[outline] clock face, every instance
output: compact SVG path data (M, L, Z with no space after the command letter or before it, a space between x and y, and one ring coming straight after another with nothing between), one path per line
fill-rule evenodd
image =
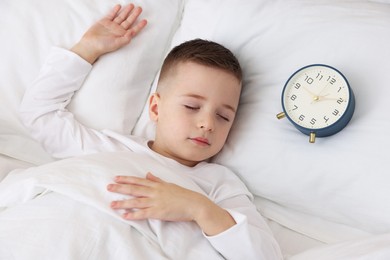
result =
M347 110L350 97L350 92L348 83L343 75L335 69L326 65L310 65L299 70L294 74L291 77L286 83L282 97L282 101L285 112L292 122L301 127L308 129L320 129L328 127L337 122Z

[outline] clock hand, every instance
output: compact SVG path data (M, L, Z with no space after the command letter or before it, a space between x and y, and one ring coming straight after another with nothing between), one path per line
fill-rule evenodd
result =
M340 100L342 102L346 102L346 100L341 99L343 98L337 97L331 97L333 96L327 97L328 96L331 94L325 94L327 95L317 96L316 99L311 103L315 102L326 101L331 101Z
M329 95L331 94L321 95L321 93L323 93L325 89L330 85L328 83L327 85L323 87L324 88L320 91L321 92L317 94L308 89L307 87L303 86L302 86L305 91L311 95L312 100L311 104L315 102L316 102L326 99L330 99L328 98L323 98Z
M313 97L317 96L318 95L314 93L304 86L302 86L305 91L307 92Z
M322 96L318 98L320 99L318 101L334 100L339 100L339 98L329 97Z
M320 97L320 96L314 93L308 89L304 86L303 85L303 89L308 93L311 95L312 101L311 103L319 101Z
M326 101L334 100L338 100L341 98L333 97L326 97L331 94L325 94L327 95L318 96L314 97L312 102L311 103L311 104L315 102Z
M322 96L321 95L325 90L325 88L326 90L328 86L329 88L330 84L329 82L327 83L326 84L319 93L318 96Z

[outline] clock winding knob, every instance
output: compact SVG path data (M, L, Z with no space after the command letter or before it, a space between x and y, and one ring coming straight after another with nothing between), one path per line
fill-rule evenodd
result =
M285 117L287 115L283 112L281 112L276 115L277 119L281 119Z

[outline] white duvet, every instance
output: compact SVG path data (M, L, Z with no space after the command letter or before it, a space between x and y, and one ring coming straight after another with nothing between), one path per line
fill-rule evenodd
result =
M115 175L122 174L144 176L146 172L152 171L165 180L195 191L203 193L201 189L190 179L177 175L162 167L152 159L130 152L119 152L97 154L64 160L42 166L12 172L0 184L0 259L159 259L220 259L221 257L203 236L196 224L189 222L170 223L156 220L134 221L127 221L122 219L119 212L113 211L109 206L111 201L121 199L125 196L106 191L107 184L112 183Z

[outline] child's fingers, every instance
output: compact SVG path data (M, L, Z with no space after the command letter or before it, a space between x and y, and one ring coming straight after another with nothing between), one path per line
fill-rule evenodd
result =
M127 29L131 28L134 23L142 12L142 8L141 7L137 7L130 13L129 13L127 17L121 22L121 26L125 29L127 30Z
M146 179L156 182L162 183L163 181L163 180L157 177L150 172L148 172L146 176Z
M147 196L150 192L151 189L149 187L136 185L122 184L110 184L107 186L107 190L111 192L120 193L120 194L129 195L137 197L147 197Z
M130 210L135 209L140 209L147 208L151 206L151 201L147 198L134 198L132 199L116 201L111 202L110 206L114 209L126 209Z
M130 36L132 38L136 36L146 25L147 24L147 20L144 19L139 22L129 30L128 31L126 34L126 36Z
M111 21L114 20L114 19L117 15L120 9L121 9L121 5L118 4L114 6L109 12L106 16L105 18L111 20Z
M115 23L120 24L128 18L129 14L131 14L134 8L134 4L129 4L129 5L123 8L122 9L117 15L114 20Z
M150 186L154 183L152 181L145 179L147 178L143 178L132 176L116 176L115 178L115 182L118 184L130 184L146 186Z

